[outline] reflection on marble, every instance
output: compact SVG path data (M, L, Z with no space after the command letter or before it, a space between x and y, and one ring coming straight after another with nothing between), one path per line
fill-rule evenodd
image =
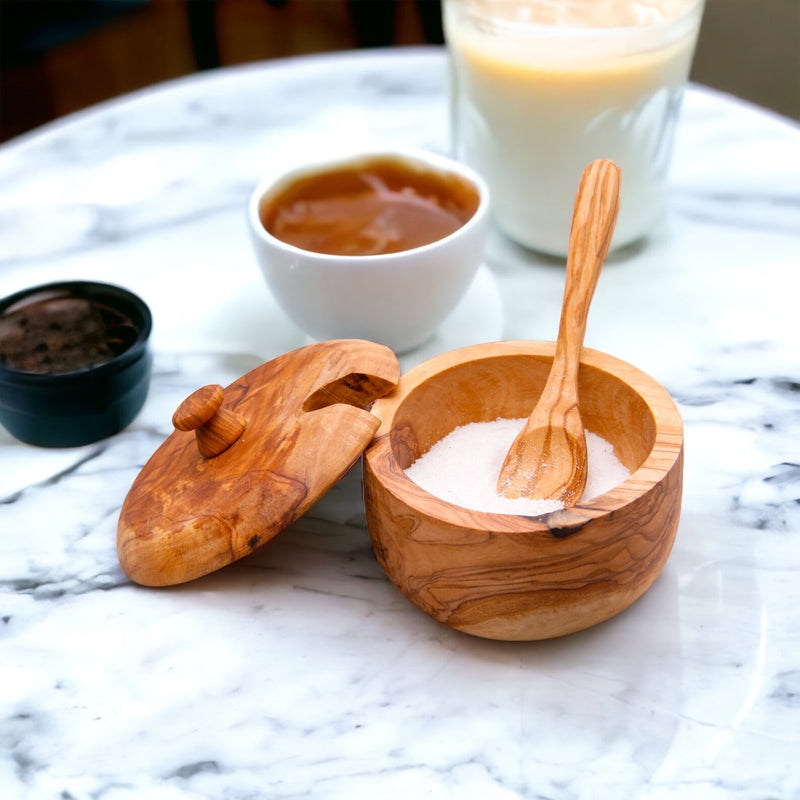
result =
M382 142L447 150L446 68L443 54L434 48L259 64L186 79L92 109L0 147L0 295L46 280L77 277L118 281L144 296L154 311L155 373L149 402L131 427L107 441L74 450L41 451L0 436L0 796L23 800L319 798L412 798L596 800L791 800L800 796L800 334L795 287L800 258L800 130L794 123L694 86L687 95L676 142L671 213L649 242L613 257L599 281L585 343L628 360L664 382L678 402L687 429L684 507L675 549L662 576L640 602L608 623L558 641L508 644L480 640L450 631L416 610L388 583L369 549L356 466L303 518L251 559L180 588L153 590L134 586L121 571L114 552L117 515L132 480L169 431L172 411L195 388L211 381L227 384L262 361L303 344L303 338L272 302L249 250L243 209L256 179L310 153ZM563 264L519 249L494 233L483 270L454 324L402 365L406 368L437 350L494 338L554 338L563 286Z

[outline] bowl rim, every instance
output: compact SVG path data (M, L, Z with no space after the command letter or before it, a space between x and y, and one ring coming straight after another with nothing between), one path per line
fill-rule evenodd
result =
M681 465L683 452L683 423L675 402L662 384L638 368L616 357L595 349L583 347L580 361L620 378L640 396L652 413L655 425L655 441L646 458L624 481L601 495L568 508L534 516L481 511L457 506L428 492L413 481L396 461L391 449L391 423L397 410L411 391L435 375L470 361L517 355L555 356L555 341L506 341L473 345L439 354L402 375L396 389L389 395L376 401L371 412L381 419L381 425L365 455L366 463L372 464L379 453L386 453L393 467L390 473L373 471L383 488L418 513L444 523L460 527L502 533L546 533L558 536L568 536L593 519L616 512L650 493L668 474Z
M248 224L252 233L260 241L294 255L319 259L334 265L343 265L355 261L361 264L369 264L370 268L389 266L398 261L430 252L445 246L455 238L468 233L487 219L490 206L490 191L485 179L470 166L449 156L422 148L399 147L377 147L334 154L304 163L296 164L278 173L260 179L251 193L247 211ZM259 211L262 201L268 192L280 189L292 181L314 173L378 159L382 157L404 159L419 167L426 167L436 172L455 174L473 184L478 191L479 203L474 213L458 228L446 236L424 245L392 253L349 255L322 253L297 247L274 236L262 225Z
M25 288L0 299L0 316L13 306L31 296L38 294L58 293L64 296L98 299L115 308L121 308L127 312L133 309L141 320L133 319L138 334L132 344L124 350L106 361L88 368L55 373L39 373L14 369L0 362L0 382L35 387L51 386L83 379L94 379L115 373L143 357L152 329L152 314L149 307L142 298L130 290L120 285L100 281L75 279L55 281Z

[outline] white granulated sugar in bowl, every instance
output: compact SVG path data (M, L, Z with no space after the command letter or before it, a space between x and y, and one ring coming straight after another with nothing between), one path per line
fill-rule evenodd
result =
M405 470L409 478L426 491L452 504L478 511L535 516L564 508L560 501L522 498L514 499L504 497L497 492L496 485L506 454L526 421L522 418L473 423L458 427L437 443ZM588 500L598 496L618 485L630 476L630 472L617 458L611 444L598 435L586 431L588 464L587 485L581 500Z

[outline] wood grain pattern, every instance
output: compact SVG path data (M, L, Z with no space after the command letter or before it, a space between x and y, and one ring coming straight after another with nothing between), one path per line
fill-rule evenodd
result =
M391 581L419 608L442 623L471 634L493 639L532 640L564 635L608 619L630 605L647 590L663 568L672 547L680 515L683 466L683 436L680 415L668 394L656 381L635 368L608 355L584 347L578 376L585 427L614 443L618 458L631 470L631 478L595 500L538 518L486 513L456 507L427 493L408 478L403 470L459 424L523 416L546 382L555 349L554 343L504 342L471 347L439 356L402 376L396 390L376 403L372 410L383 422L364 459L367 521L376 555Z
M611 161L597 160L588 165L583 174L577 191L570 235L565 287L554 359L544 388L525 425L512 444L501 468L497 483L498 493L510 498L557 499L567 507L576 503L585 491L588 467L586 439L581 415L577 378L590 304L602 266L609 248L619 209L620 168Z
M392 390L399 378L399 364L389 347L358 340L339 340L307 346L265 363L224 389L220 407L246 420L245 431L217 456L204 457L196 445L192 424L209 416L203 401L216 396L213 385L196 394L178 415L178 423L188 430L176 430L153 455L133 484L121 510L117 536L118 557L124 570L133 580L144 585L161 586L182 583L218 569L257 550L303 513L359 458L381 423L368 409L376 398Z

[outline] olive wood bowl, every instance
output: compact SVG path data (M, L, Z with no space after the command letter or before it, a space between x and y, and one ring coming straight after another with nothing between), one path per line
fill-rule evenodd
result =
M439 622L469 634L499 640L539 640L569 634L601 622L629 607L650 587L664 567L674 541L680 515L683 465L683 424L674 402L660 384L634 367L607 354L583 348L579 376L580 407L585 427L613 444L617 456L632 474L623 483L591 501L536 517L473 511L443 501L416 485L403 471L440 439L462 424L528 416L541 392L552 363L555 346L553 342L501 342L458 349L429 360L403 375L395 391L374 403L372 411L382 423L364 458L364 487L367 522L376 556L389 578L410 601Z

